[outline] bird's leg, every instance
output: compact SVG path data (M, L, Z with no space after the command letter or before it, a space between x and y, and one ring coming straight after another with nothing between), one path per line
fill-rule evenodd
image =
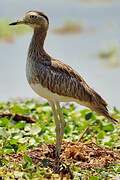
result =
M50 103L52 109L55 122L56 128L55 127L56 135L56 159L59 159L61 148L61 143L60 136L61 138L60 131L60 127L61 129L60 124L60 122L56 108L55 103L52 101L48 102Z
M57 111L59 115L61 128L60 129L60 144L62 144L62 140L64 135L64 131L65 123L64 117L61 109L60 104L59 102L56 102Z

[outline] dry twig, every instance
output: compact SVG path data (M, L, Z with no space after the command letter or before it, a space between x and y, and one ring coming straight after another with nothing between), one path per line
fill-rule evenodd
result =
M18 121L16 122L20 121L24 121L28 123L35 123L35 120L31 117L23 115L10 113L0 113L0 118L5 118L3 117L11 118L15 121Z

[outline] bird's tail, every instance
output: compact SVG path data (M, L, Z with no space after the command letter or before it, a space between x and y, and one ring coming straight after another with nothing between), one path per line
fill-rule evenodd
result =
M118 120L117 120L108 114L107 116L104 116L113 123L115 124L118 123Z
M113 123L115 124L118 123L118 120L117 120L110 115L107 108L105 107L103 108L98 108L94 110L101 115L102 115L112 122Z

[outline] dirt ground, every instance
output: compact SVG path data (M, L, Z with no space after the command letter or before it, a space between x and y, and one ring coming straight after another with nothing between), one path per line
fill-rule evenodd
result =
M60 164L62 165L62 169L59 169L59 173L63 173L64 175L68 173L70 174L71 173L69 168L71 164L78 166L83 169L98 168L103 168L108 166L109 164L120 163L120 151L114 151L110 149L99 147L101 146L98 146L94 143L89 143L89 144L78 142L63 142L62 147L62 149L60 159ZM44 144L32 150L27 151L27 153L26 154L32 158L33 163L38 164L38 163L43 167L49 167L53 170L55 170L54 167L56 167L55 152L55 145L47 144L49 145ZM14 154L10 156L10 160L13 161L21 161L24 154L20 153L21 154Z

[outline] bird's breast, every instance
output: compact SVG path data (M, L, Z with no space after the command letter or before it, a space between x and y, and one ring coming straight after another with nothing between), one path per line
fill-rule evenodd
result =
M26 69L26 76L29 83L29 84L34 83L34 84L39 83L40 79L40 75L41 73L40 70L41 72L40 64L36 62L36 60L35 59L31 59L30 57L27 58Z

